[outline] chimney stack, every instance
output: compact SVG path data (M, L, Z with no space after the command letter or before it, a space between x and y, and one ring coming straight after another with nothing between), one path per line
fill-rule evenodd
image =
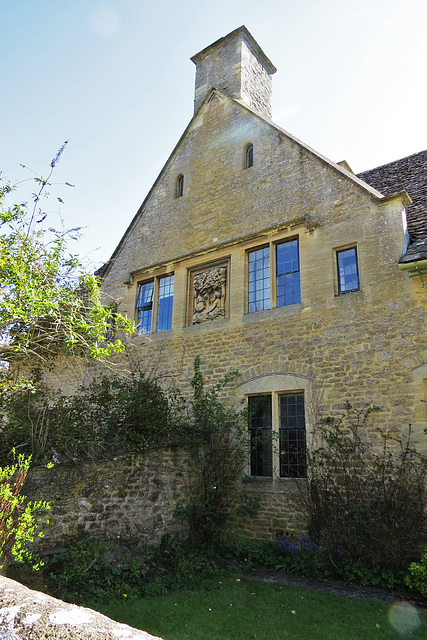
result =
M212 44L191 58L196 67L194 111L196 111L210 89L214 86L225 91L234 98L243 102L264 117L272 119L272 80L271 75L276 72L276 68L265 55L245 26L242 26Z

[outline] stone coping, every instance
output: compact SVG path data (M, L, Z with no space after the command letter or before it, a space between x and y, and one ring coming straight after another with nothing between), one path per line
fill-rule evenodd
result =
M162 640L145 632L117 622L93 610L64 602L42 593L30 589L13 580L0 576L0 640L99 640Z

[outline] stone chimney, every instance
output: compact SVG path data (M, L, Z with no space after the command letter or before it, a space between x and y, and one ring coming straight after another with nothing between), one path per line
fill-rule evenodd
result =
M191 58L196 67L195 93L194 108L195 112L210 89L214 86L225 91L234 98L243 102L264 117L272 119L272 80L271 75L277 70L265 55L246 27L242 26L212 44Z

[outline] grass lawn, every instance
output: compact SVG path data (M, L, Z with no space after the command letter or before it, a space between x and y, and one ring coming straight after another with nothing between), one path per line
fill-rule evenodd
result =
M427 639L427 612L399 602L391 606L380 602L356 600L309 589L228 577L209 580L196 591L183 591L142 600L131 600L127 598L96 608L110 617L168 640L369 640L399 639L409 636L414 639Z

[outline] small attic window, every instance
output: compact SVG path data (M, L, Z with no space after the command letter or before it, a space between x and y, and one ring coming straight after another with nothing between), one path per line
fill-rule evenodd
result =
M175 196L178 198L183 196L184 188L184 178L183 174L179 174L176 180Z
M253 166L253 145L252 143L248 143L245 147L245 154L244 165L245 169L249 168Z

